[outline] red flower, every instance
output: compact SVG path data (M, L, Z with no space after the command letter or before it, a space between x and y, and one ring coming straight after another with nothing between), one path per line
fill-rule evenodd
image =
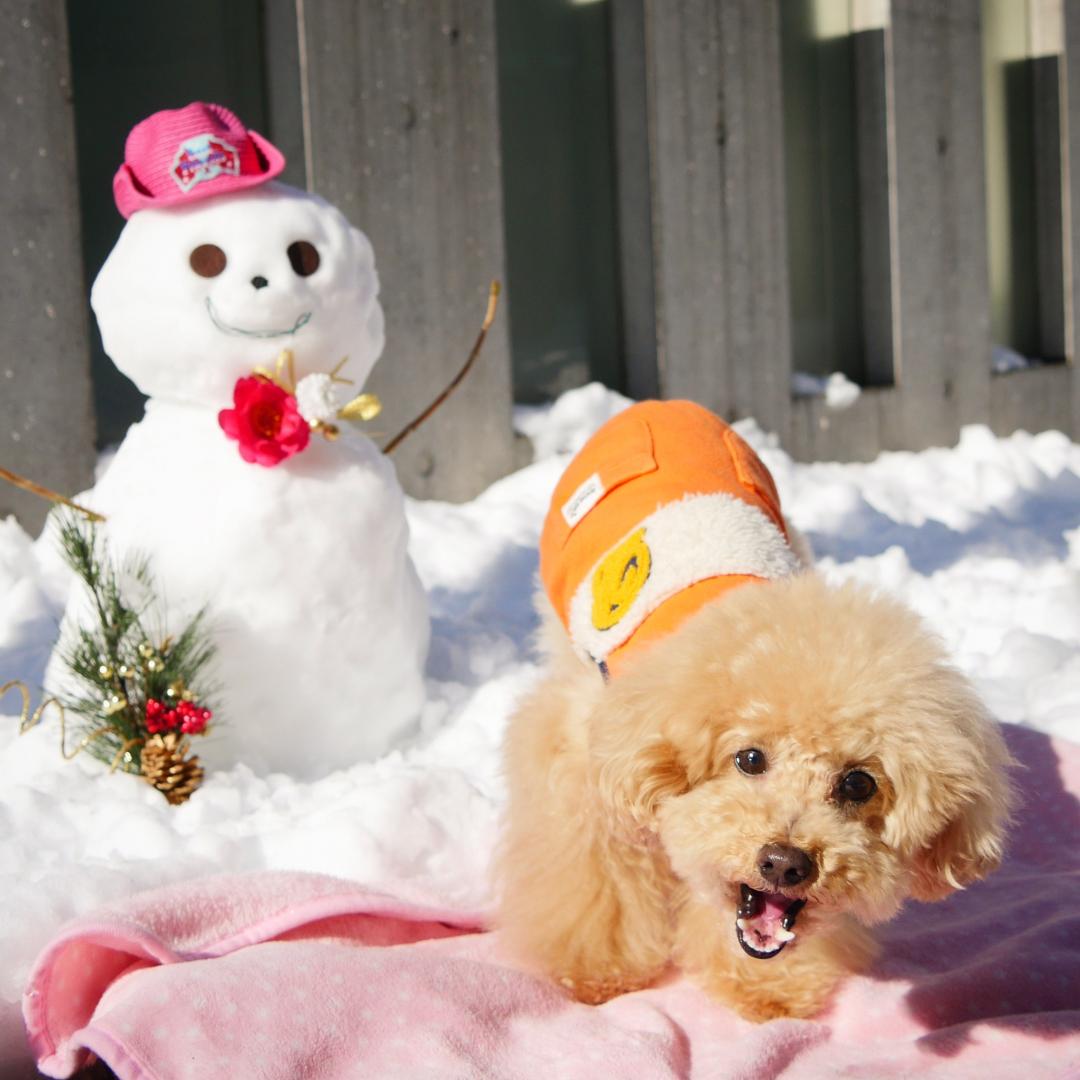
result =
M239 452L245 461L270 468L307 447L310 437L310 427L299 413L295 397L267 378L257 375L238 379L234 389L234 408L219 412L219 425L228 437L239 442Z

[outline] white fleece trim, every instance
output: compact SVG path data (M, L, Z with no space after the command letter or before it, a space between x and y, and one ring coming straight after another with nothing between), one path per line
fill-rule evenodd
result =
M792 576L800 570L799 559L773 521L754 505L726 493L691 495L660 507L598 558L576 590L570 606L569 633L574 645L598 662L625 643L648 616L667 599L691 585L709 578L728 575L748 575L770 580ZM608 554L642 528L652 557L649 577L620 621L605 631L596 628L592 620L594 575Z

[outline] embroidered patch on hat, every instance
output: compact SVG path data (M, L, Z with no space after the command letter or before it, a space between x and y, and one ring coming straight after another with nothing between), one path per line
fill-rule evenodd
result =
M238 176L240 172L240 157L235 147L224 140L211 134L202 134L186 140L180 144L173 162L171 175L182 192L186 193L203 181L211 180L220 175Z

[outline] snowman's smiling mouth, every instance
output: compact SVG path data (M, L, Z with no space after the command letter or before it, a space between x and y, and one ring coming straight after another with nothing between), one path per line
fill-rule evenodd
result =
M211 297L206 297L206 306L211 322L222 332L235 335L262 338L273 338L294 335L312 319L312 312L307 312L298 317L292 327L281 329L248 329L231 325L222 320L214 306Z

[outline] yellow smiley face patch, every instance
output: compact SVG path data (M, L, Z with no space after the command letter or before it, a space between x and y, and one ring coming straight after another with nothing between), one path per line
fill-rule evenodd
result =
M618 624L630 608L648 579L652 565L651 551L645 540L645 529L641 528L608 553L594 572L592 583L592 623L597 630L606 630Z

